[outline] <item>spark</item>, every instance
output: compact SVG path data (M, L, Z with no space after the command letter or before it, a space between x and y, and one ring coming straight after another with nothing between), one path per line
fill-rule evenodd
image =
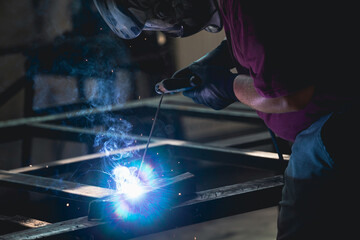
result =
M86 62L88 62L88 59L85 59Z
M166 37L163 33L159 32L158 31L157 37L157 41L160 46L161 46L165 45L167 41Z
M180 196L183 194L179 193L177 194Z
M102 29L104 28L100 27L100 31L104 30Z
M32 165L29 165L29 167L32 167Z
M123 165L116 166L113 170L111 176L114 181L115 179L117 194L123 195L122 197L118 197L113 203L114 212L117 216L125 221L134 221L141 219L142 224L153 224L152 219L158 215L159 209L163 209L168 204L167 199L160 195L152 195L149 198L148 194L151 189L158 189L158 176L152 166L148 164L144 164L140 173L138 175L138 167L126 167Z
M68 203L66 203L66 207L69 207L70 204Z
M132 167L128 168L123 166L118 166L113 170L113 174L114 180L116 184L116 188L119 193L122 193L133 199L135 198L139 198L144 193L144 189L139 178L137 177L135 173L137 169L136 167Z

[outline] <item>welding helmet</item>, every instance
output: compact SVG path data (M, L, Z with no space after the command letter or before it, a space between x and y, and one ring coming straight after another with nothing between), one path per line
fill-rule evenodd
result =
M172 37L186 37L194 34L204 29L209 32L219 32L222 28L221 18L218 9L218 4L216 0L94 0L95 5L106 22L113 31L120 37L124 39L132 39L138 37L143 30L148 31L160 31Z

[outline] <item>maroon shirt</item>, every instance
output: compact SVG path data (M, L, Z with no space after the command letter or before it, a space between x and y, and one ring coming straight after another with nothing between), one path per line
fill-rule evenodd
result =
M279 114L270 114L261 112L257 113L265 122L267 126L275 132L278 136L287 140L294 141L297 134L308 127L322 116L338 109L350 102L354 97L348 95L346 89L335 82L340 80L343 69L337 70L339 61L332 57L338 53L330 49L336 49L335 40L332 36L334 24L324 19L325 16L318 17L316 9L303 6L298 6L292 1L286 5L281 1L261 1L221 0L221 7L225 31L231 46L234 58L238 65L238 69L243 67L247 69L254 80L255 88L260 95L267 98L274 98L288 95L312 85L316 87L314 96L309 104L302 111ZM334 52L329 55L329 49Z

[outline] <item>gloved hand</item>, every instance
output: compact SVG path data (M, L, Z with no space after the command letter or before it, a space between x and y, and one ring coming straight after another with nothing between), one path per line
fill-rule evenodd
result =
M226 42L223 41L220 46L205 56L187 67L176 72L172 77L175 78L189 78L194 75L198 76L201 80L201 86L195 88L182 93L187 97L192 98L194 102L210 107L216 110L220 110L237 101L238 101L233 90L233 84L234 80L237 75L230 72L230 70L233 66L228 53Z

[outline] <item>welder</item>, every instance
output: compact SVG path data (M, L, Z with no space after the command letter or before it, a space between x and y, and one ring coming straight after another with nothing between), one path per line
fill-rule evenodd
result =
M253 108L276 135L292 143L292 151L289 163L284 175L284 185L279 210L277 239L348 239L356 231L355 224L358 214L357 202L359 189L354 164L360 158L355 151L359 134L359 114L355 114L359 104L355 72L358 67L354 59L358 56L355 52L358 26L353 11L356 7L333 2L324 4L287 1L197 0L94 0L96 5L104 19L116 34L125 39L135 38L143 31L161 31L172 37L186 37L203 30L216 33L224 27L226 38L218 47L200 59L174 74L173 79L182 79L196 76L201 79L201 85L183 93L197 103L219 110L239 101ZM235 72L229 70L236 68Z

